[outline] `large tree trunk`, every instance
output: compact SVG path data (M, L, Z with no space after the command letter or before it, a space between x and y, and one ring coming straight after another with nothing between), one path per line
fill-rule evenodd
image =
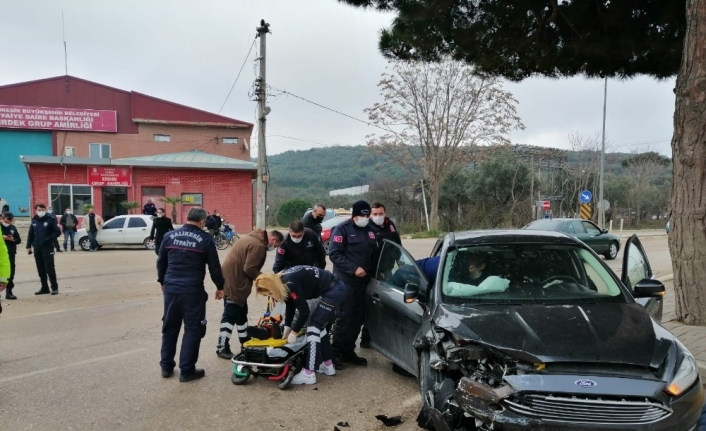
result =
M673 158L673 177L671 205L672 211L669 244L673 267L677 318L687 324L706 325L706 200L706 0L687 0L687 25L681 69L676 84L676 109L674 119L674 135L672 140Z
M430 189L429 191L431 207L430 210L430 217L429 221L430 225L430 229L435 231L439 229L439 203L440 187L441 179L431 178L430 181Z

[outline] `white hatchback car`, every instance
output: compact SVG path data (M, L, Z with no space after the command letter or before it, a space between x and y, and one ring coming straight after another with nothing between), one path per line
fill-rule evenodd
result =
M155 245L153 240L150 240L150 231L152 227L152 220L151 216L145 215L121 215L115 217L104 223L103 228L98 231L97 237L97 241L100 246L109 245L142 245L147 249L154 250ZM86 229L78 230L75 238L79 246L85 251L90 251L90 241Z

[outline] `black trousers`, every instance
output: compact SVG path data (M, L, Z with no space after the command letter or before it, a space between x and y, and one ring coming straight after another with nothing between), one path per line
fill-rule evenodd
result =
M12 294L12 290L14 287L14 282L15 270L16 266L15 263L15 259L16 255L14 254L9 254L10 266L10 270L11 270L9 279L8 280L6 287L6 295L8 294Z
M346 296L341 306L341 312L339 317L334 324L333 333L334 337L332 346L335 355L346 356L353 354L355 349L355 344L365 320L366 313L365 300L366 284L346 284Z
M207 292L202 292L185 294L163 293L164 301L164 310L162 332L161 358L160 365L162 369L171 370L176 366L175 359L177 343L182 324L183 322L184 330L179 361L179 367L182 373L186 375L194 373L199 354L201 339L206 335L206 310Z
M247 316L248 310L247 303L244 307L239 305L228 298L224 298L224 311L221 320L217 347L217 351L221 351L226 349L230 349L230 340L234 328L237 333L241 345L250 339L247 332L248 324Z
M313 371L318 370L321 362L332 359L332 350L328 331L325 328L328 323L334 319L337 310L345 299L346 293L346 287L342 282L338 281L333 285L322 295L321 299L311 315L307 328L306 337L308 347L307 358L304 368Z
M158 256L159 254L161 244L161 242L159 243L155 242L155 252Z
M54 260L55 252L52 245L51 245L41 249L34 248L34 255L37 271L40 279L41 287L41 291L48 292L50 284L52 290L58 290L58 286Z

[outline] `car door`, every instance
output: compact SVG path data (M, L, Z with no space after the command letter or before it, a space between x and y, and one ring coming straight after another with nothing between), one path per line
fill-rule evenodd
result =
M97 240L100 245L107 244L122 244L124 241L124 228L127 221L127 217L116 217L104 223L103 227L98 231Z
M582 223L584 228L586 232L587 238L584 242L592 248L597 254L602 254L608 251L609 243L608 237L603 234L601 229L596 225L589 221L583 221Z
M621 280L626 287L631 291L633 291L635 284L644 279L653 279L654 275L647 256L641 243L636 235L632 235L627 241L624 250L623 265L622 267ZM663 310L663 297L657 298L636 298L636 302L642 305L656 321L661 322Z
M145 239L149 236L149 231L151 228L151 223L149 226L145 218L137 216L128 217L128 221L127 226L125 230L125 235L124 244L142 244Z
M407 283L414 283L420 286L420 298L424 298L428 287L428 283L425 277L410 254L398 244L385 240L382 248L379 262L387 262L387 267L380 267L377 276L369 282L366 294L367 312L366 325L370 331L372 347L401 367L411 373L417 374L417 353L413 345L413 341L419 329L424 311L423 300L408 304L404 303L404 291Z

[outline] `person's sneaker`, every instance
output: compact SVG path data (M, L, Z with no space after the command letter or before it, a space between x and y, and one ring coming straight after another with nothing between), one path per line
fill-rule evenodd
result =
M174 372L174 370L172 369L162 369L161 372L161 376L164 378L169 378L173 376Z
M351 353L351 354L340 357L343 363L348 363L359 366L367 366L367 359L359 356L355 353Z
M59 293L58 290L57 288L57 290L53 290L51 291L51 295L57 295Z
M360 348L370 349L371 348L371 344L370 339L361 339L360 344L359 343Z
M205 371L202 369L195 369L194 373L186 374L180 373L180 377L179 378L180 382L189 382L203 378L205 375Z
M336 370L334 365L332 364L328 366L323 363L321 363L319 368L316 372L329 376L333 376L336 374Z
M231 351L230 349L223 349L221 350L217 350L217 356L222 359L230 360L232 359L234 355Z
M308 385L317 384L315 373L306 374L306 370L301 370L298 374L293 377L291 384L294 385L301 385L303 384Z
M6 295L6 299L9 300L16 300L17 298L14 294L8 293Z
M38 291L33 294L38 295L50 294L50 291L48 290L44 291L46 290L40 290Z

